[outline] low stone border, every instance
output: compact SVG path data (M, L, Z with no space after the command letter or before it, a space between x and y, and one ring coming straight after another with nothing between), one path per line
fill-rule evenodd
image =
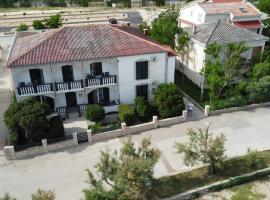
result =
M195 198L210 192L214 192L222 190L228 188L255 180L259 178L262 178L270 175L270 167L250 173L239 176L238 176L222 181L195 189L182 193L179 194L172 197L161 199L164 200L187 200Z
M265 102L267 103L253 104L240 107L236 107L224 109L212 111L210 110L209 114L210 116L212 115L216 115L225 113L229 113L238 111L242 111L251 109L265 107L270 106L270 102Z
M91 130L87 130L88 143L98 142L123 136L137 133L162 127L180 123L187 121L187 112L188 111L184 110L181 116L170 118L159 120L157 116L153 116L153 122L145 123L133 126L127 126L125 122L121 124L121 129L114 130L106 132L95 134L91 134ZM60 141L56 143L50 144L47 143L47 139L42 139L42 146L38 146L26 149L26 150L16 152L14 146L4 146L4 153L7 160L12 160L19 159L42 154L63 149L68 147L75 146L79 145L78 138L78 133L73 133L72 138L64 141Z

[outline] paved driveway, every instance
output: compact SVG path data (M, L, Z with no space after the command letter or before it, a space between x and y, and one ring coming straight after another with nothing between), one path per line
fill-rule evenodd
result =
M94 166L97 162L99 157L99 151L107 149L118 149L123 138L120 138L98 143L91 145L82 145L78 147L23 160L8 162L0 157L0 194L7 191L20 200L25 200L29 199L30 194L37 190L38 188L55 190L57 199L73 200L82 198L82 191L86 186L85 181L87 177L85 169L89 168L94 171ZM155 176L157 177L169 174L187 168L183 163L180 156L176 154L173 146L176 141L186 141L186 132L188 128L205 127L205 122L212 123L212 131L217 132L223 132L227 138L226 148L227 146L227 156L233 156L245 153L248 147L259 149L270 148L270 128L269 124L270 118L270 108L261 108L254 110L237 112L229 114L224 114L220 116L215 116L199 120L158 129L145 132L141 134L134 135L133 139L136 143L144 137L152 137L153 145L162 151L162 156L155 169Z

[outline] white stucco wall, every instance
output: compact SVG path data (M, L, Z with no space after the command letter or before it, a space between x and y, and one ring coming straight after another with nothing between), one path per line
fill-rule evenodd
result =
M195 24L199 24L204 23L205 13L203 9L197 4L193 4L193 5L180 9L180 11L179 18L192 23ZM190 26L190 25L183 23L181 23L180 27L185 27Z
M159 53L157 54L149 54L133 56L125 57L119 57L118 60L119 88L120 98L121 103L126 104L130 104L134 103L134 100L136 96L136 86L141 85L148 84L148 89L149 98L152 99L152 88L157 86L152 85L153 82L155 82L155 85L166 82L172 82L174 75L175 62L172 57L169 62L168 62L166 53ZM136 70L135 66L137 61L143 61L145 60L149 61L149 68L148 70L149 74L148 79L144 80L136 80L135 74ZM153 62L151 61L154 56L157 60ZM166 75L169 74L171 75Z

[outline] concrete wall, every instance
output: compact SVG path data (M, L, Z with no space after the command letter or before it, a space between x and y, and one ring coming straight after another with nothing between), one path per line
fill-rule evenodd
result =
M141 85L148 84L148 88L149 90L148 92L150 100L152 97L151 92L153 87L152 83L155 82L155 86L161 83L172 82L173 80L174 74L175 62L174 57L170 58L169 61L166 53L160 53L156 54L150 54L140 55L125 57L119 57L118 60L119 88L120 98L121 103L126 104L133 104L136 96L136 86ZM149 61L149 66L148 72L149 74L148 79L142 80L136 80L136 61ZM152 59L155 58L155 61Z
M97 142L106 140L122 136L124 135L122 129L116 129L118 130L108 131L110 132L105 132L97 134L93 134L92 139L93 137L93 142Z

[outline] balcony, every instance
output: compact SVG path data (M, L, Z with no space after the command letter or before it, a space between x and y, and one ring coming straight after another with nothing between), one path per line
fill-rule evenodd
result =
M23 83L24 84L20 84L20 85L17 89L19 95L21 96L25 96L38 95L47 94L53 92L53 88L51 83L46 84L36 85L29 84L27 85Z
M109 86L116 85L117 83L117 78L116 74L115 76L107 75L109 76L98 76L94 77L92 76L88 76L86 79L86 83L85 81L86 88L96 87L103 86Z
M83 80L77 80L79 81L65 82L59 83L55 83L56 87L56 91L59 92L63 92L74 91L83 89Z

